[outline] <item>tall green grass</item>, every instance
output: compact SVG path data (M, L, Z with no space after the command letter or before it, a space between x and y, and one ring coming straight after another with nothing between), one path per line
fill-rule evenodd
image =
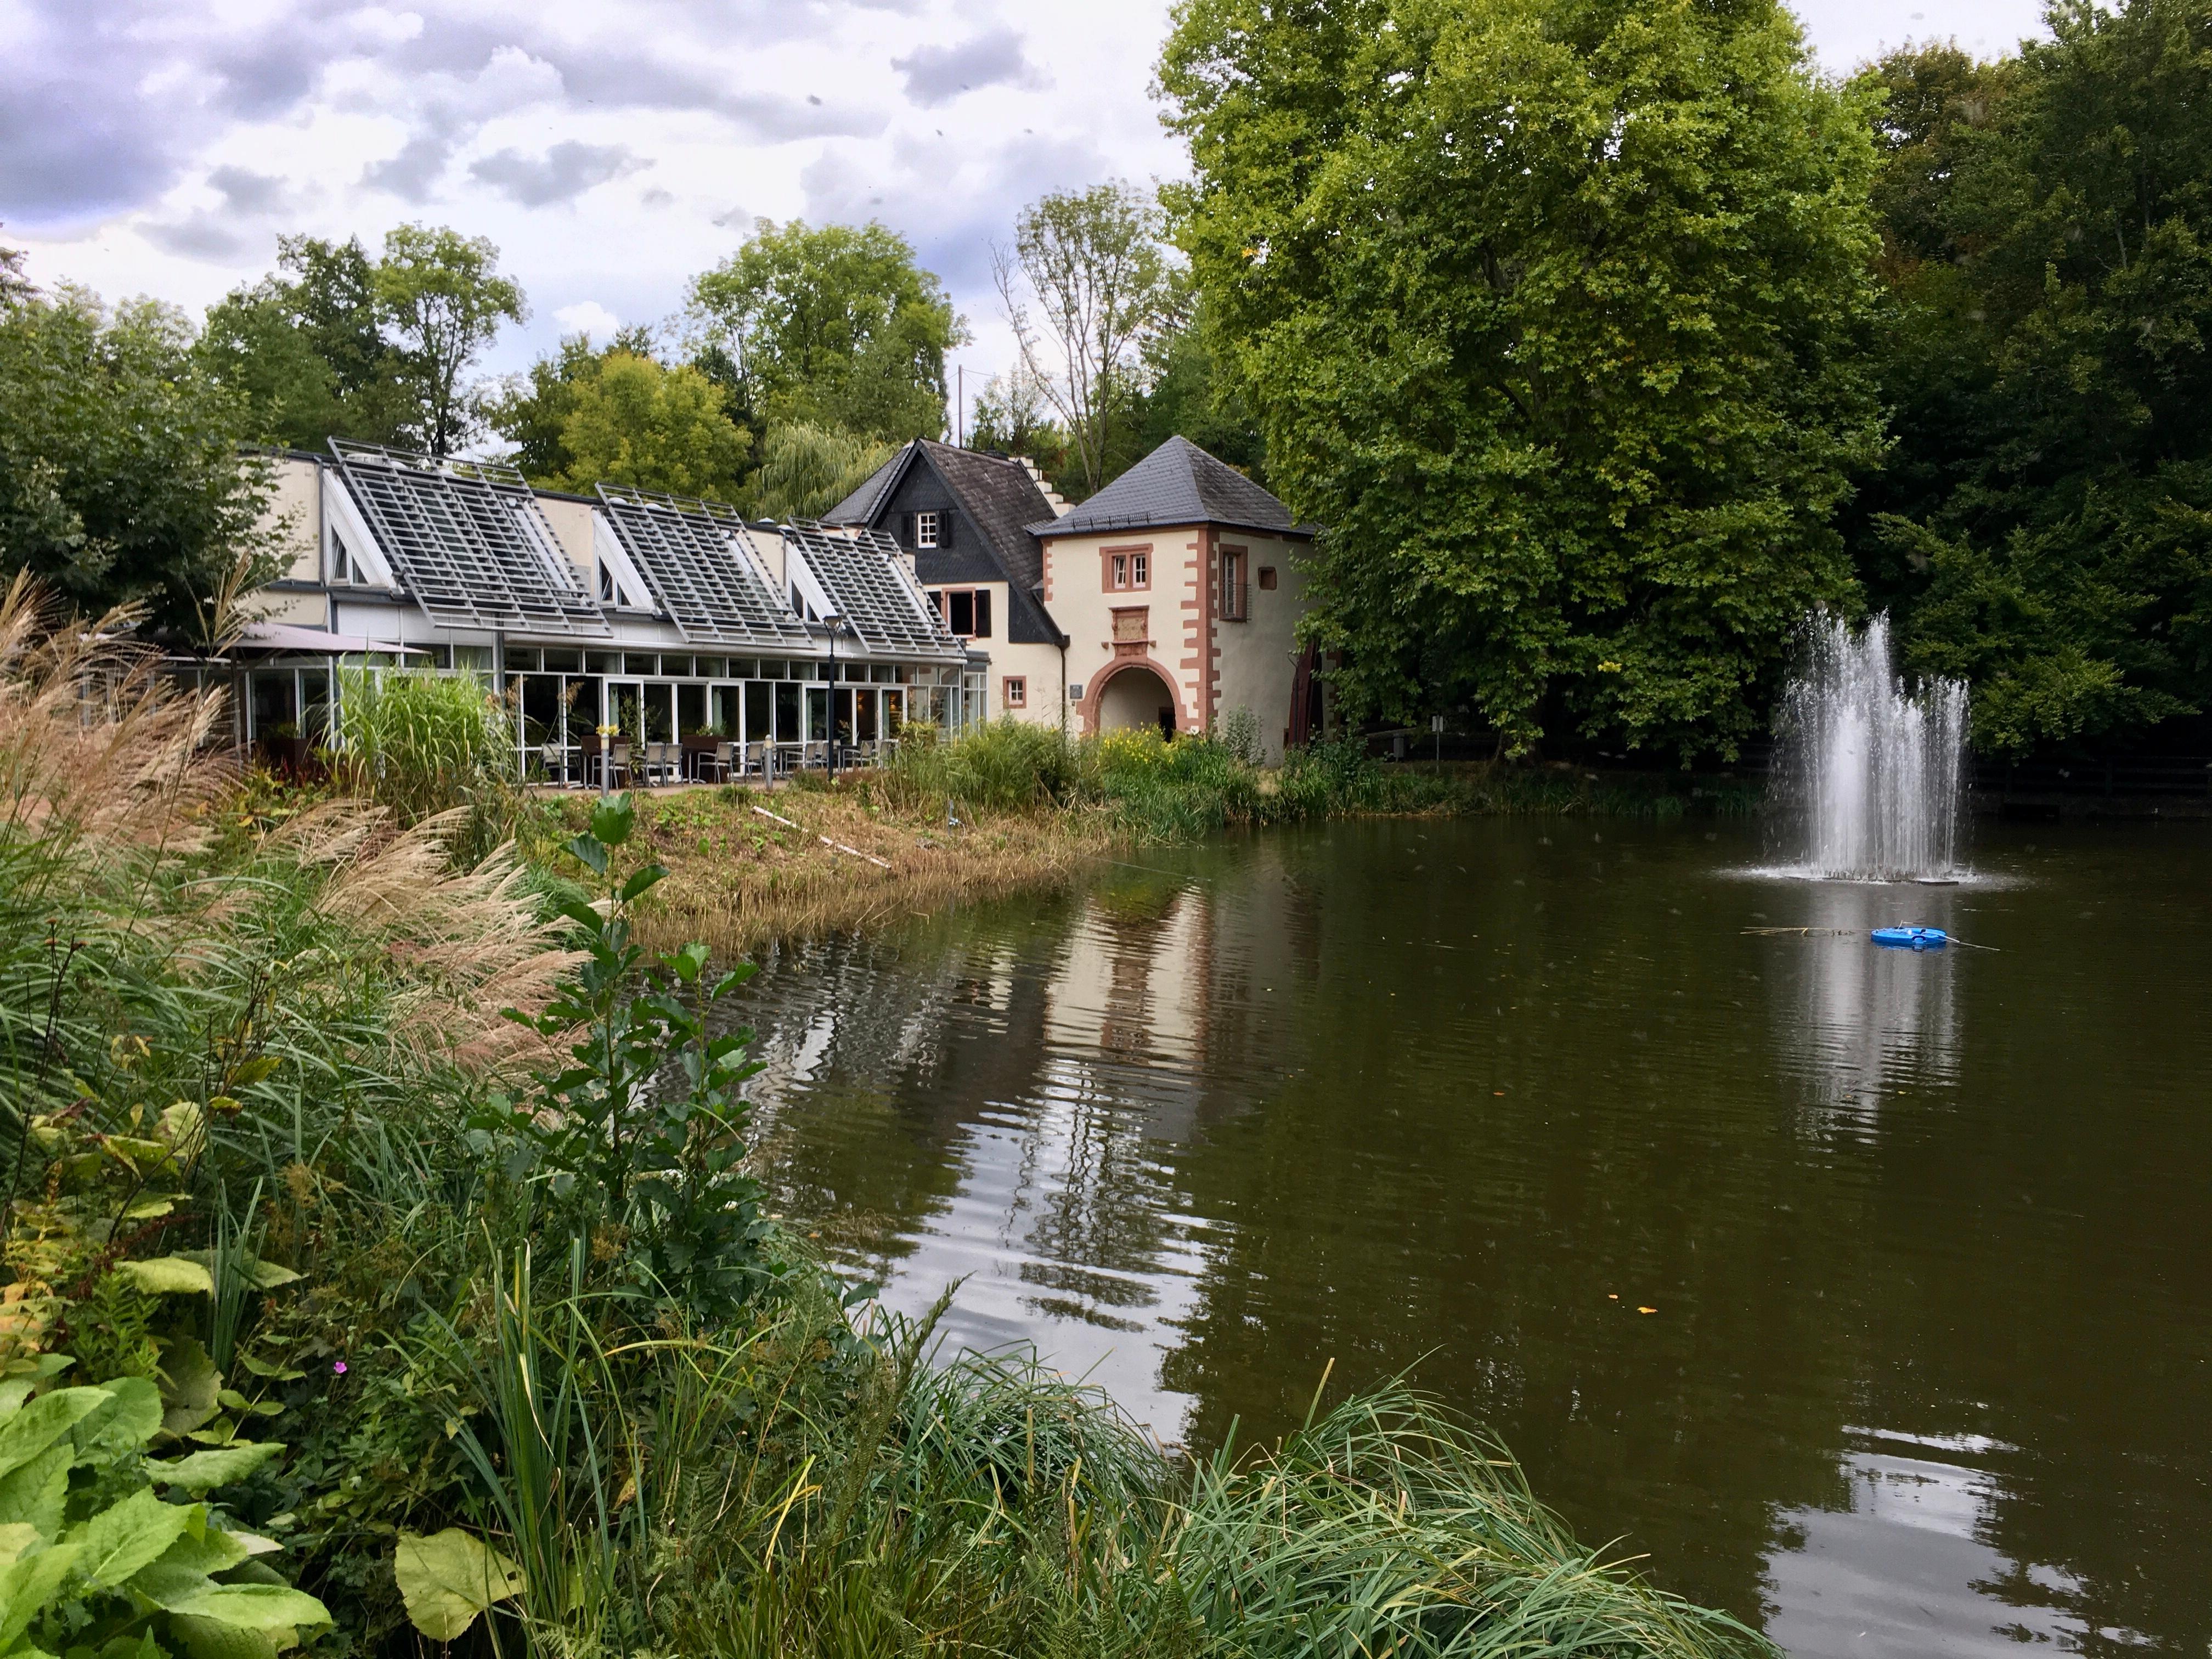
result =
M1759 809L1761 792L1756 780L1664 773L1595 772L1565 765L1432 765L1385 763L1355 742L1322 744L1291 752L1275 769L1256 764L1248 732L1165 738L1150 727L1069 739L1054 730L1006 718L948 741L917 733L874 782L890 799L909 809L1018 812L1057 809L1101 812L1127 834L1152 842L1190 841L1231 826L1256 826L1352 815L1599 815L1668 818L1686 816L1749 816Z
M463 806L470 810L467 851L479 856L511 835L515 810L514 730L511 714L475 676L422 670L343 669L339 675L336 740L325 758L341 787L386 806L408 823Z

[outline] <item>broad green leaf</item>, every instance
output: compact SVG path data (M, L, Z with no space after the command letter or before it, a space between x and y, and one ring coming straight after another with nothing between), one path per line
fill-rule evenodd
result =
M191 1616L211 1619L246 1630L278 1632L333 1623L326 1608L317 1598L289 1587L264 1584L214 1584L187 1600L173 1610Z
M182 1256L175 1255L118 1263L114 1270L143 1289L156 1294L212 1292L214 1284L207 1268Z
M164 1393L163 1429L172 1435L182 1436L211 1420L218 1408L216 1397L222 1380L200 1340L194 1336L173 1339L163 1356L163 1371L167 1386Z
M303 1275L296 1270L263 1260L254 1259L246 1264L245 1270L248 1280L255 1288L264 1291L302 1279Z
M78 1559L78 1552L72 1544L64 1543L25 1556L0 1571L0 1652L11 1648L36 1614L48 1603Z
M161 1501L150 1489L142 1488L83 1522L64 1541L78 1550L82 1576L94 1588L112 1588L159 1558L181 1537L198 1515L198 1506L173 1505Z
M162 1407L158 1386L149 1378L125 1376L100 1386L110 1396L111 1405L88 1415L73 1430L74 1441L82 1452L100 1448L117 1452L143 1447L162 1425Z
M33 1401L0 1422L0 1476L12 1472L36 1457L94 1411L112 1407L112 1398L105 1389L83 1387L56 1390Z
M520 1594L526 1583L519 1566L479 1539L459 1528L449 1528L428 1537L402 1532L398 1537L393 1571L410 1620L422 1633L442 1643L456 1640L488 1607Z
M296 1632L264 1632L246 1630L216 1620L172 1612L166 1621L172 1640L181 1643L187 1659L275 1659L283 1650L297 1643Z
M0 1524L29 1524L50 1541L58 1537L62 1527L70 1469L76 1454L74 1445L66 1442L50 1447L30 1462L0 1479Z
M173 1462L150 1462L145 1467L155 1481L199 1493L245 1479L284 1449L283 1443L240 1443L213 1449L197 1451Z
M296 1632L282 1631L273 1632L244 1629L215 1620L179 1613L171 1611L167 1622L171 1634L182 1642L189 1659L275 1659L279 1651L296 1642Z
M46 1541L36 1526L25 1522L0 1522L0 1565L12 1563L36 1547Z
M251 1553L243 1536L216 1528L206 1528L197 1538L189 1534L180 1539L158 1559L142 1569L129 1580L129 1588L167 1609L182 1608L210 1585L210 1575L232 1570L250 1559Z
M610 848L622 845L629 839L635 824L635 809L627 793L601 800L593 806L589 822L589 832L592 839L603 846Z
M161 1133L179 1158L188 1159L198 1155L204 1144L206 1123L205 1110L196 1103L179 1100L163 1110L160 1121Z

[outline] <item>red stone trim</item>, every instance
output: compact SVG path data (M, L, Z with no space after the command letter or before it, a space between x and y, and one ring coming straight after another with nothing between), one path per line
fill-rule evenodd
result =
M1158 573L1153 543L1127 544L1102 546L1099 550L1101 563L1101 592L1109 594L1128 592L1150 592ZM1112 560L1115 556L1127 556L1143 553L1146 559L1146 579L1141 585L1133 581L1126 588L1114 586L1112 580Z
M1098 732L1098 710L1105 688L1115 678L1126 671L1136 668L1150 669L1167 689L1176 711L1178 732L1192 732L1199 729L1193 722L1194 711L1188 706L1178 677L1152 656L1120 657L1103 666L1085 686L1085 696L1077 706L1084 735Z

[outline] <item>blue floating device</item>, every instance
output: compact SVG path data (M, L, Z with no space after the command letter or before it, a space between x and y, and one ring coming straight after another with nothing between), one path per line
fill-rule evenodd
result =
M1878 945L1920 951L1943 948L1948 943L1948 935L1943 929L1922 927L1893 927L1875 928L1871 933L1871 939Z

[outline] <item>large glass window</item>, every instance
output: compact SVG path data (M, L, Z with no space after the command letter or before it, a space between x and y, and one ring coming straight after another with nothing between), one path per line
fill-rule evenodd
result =
M712 689L710 720L713 734L720 739L735 739L742 735L741 688L733 684L718 684Z
M806 688L806 720L805 741L817 742L826 739L829 730L829 693L827 686L810 685Z
M690 736L704 734L708 731L707 687L695 683L678 684L675 688L678 735Z
M802 736L800 720L800 686L793 682L778 682L775 687L775 740L781 742L799 741Z
M765 741L773 738L774 688L766 682L748 682L744 688L744 738L748 742Z

